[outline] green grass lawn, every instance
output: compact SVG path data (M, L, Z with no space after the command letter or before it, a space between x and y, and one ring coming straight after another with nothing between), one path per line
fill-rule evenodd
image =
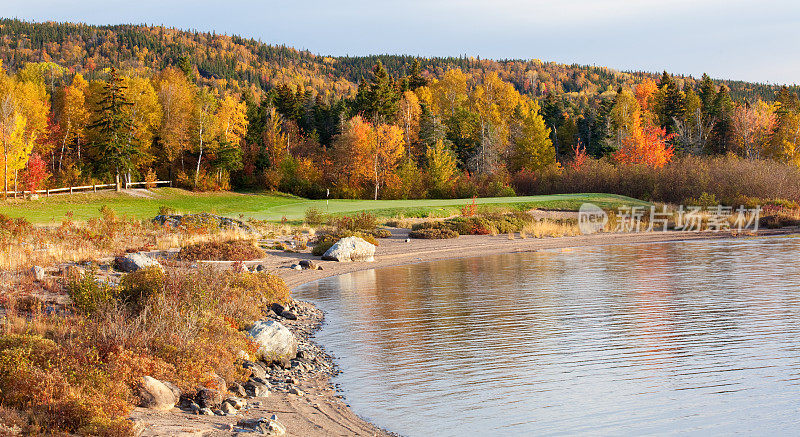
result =
M195 193L173 188L158 188L150 192L151 198L133 196L125 193L107 192L53 196L35 201L10 200L5 203L0 202L0 213L13 217L23 217L34 223L47 224L60 222L68 212L72 212L75 220L85 220L99 215L99 208L104 204L121 215L142 219L155 217L162 205L170 207L182 213L208 212L221 215L275 221L285 218L290 221L302 220L307 209L312 207L331 214L348 214L363 211L369 211L381 217L441 217L457 214L460 207L473 203L471 199L374 200L351 200L347 199L311 200L277 193L252 194L227 192ZM475 200L479 208L502 207L577 210L583 202L591 202L603 208L614 209L622 205L649 205L648 203L627 197L607 194L561 194L557 195L487 198L479 198Z

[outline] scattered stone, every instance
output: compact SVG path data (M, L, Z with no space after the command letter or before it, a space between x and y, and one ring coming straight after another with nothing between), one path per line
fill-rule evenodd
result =
M243 398L235 397L231 397L222 402L222 406L229 405L238 411L239 410L243 409L247 404L247 403Z
M220 391L208 388L205 388L198 391L196 398L198 404L203 408L218 407L221 403L223 399L223 395Z
M359 237L352 236L341 239L332 246L323 254L322 259L326 260L342 262L370 262L374 261L375 246Z
M255 397L264 397L269 395L269 386L261 382L250 379L244 386L245 391L248 396Z
M201 414L201 410L200 406L196 403L194 402L190 402L186 408L186 410L190 412L192 414L199 415Z
M220 408L221 412L225 413L227 415L234 415L238 413L238 410L232 405L234 404L229 403L226 401L221 404Z
M153 267L162 268L160 263L155 259L140 253L131 253L124 256L115 257L114 265L117 270L128 273L137 271L144 268Z
M267 269L261 264L258 265L254 267L254 271L259 272L265 271Z
M285 309L283 306L277 303L273 303L271 306L272 311L277 315L279 315L280 316Z
M199 412L200 415L204 415L211 416L215 415L211 408L201 408Z
M39 266L33 266L31 269L31 273L33 276L35 280L40 282L44 280L45 276L45 269Z
M411 241L411 239L410 238L406 238L405 241L406 243L410 243Z
M140 379L138 386L138 393L140 400L140 406L151 409L166 411L172 409L179 399L167 385L160 381L149 376L145 376Z
M292 387L289 389L289 393L292 394L299 396L303 396L304 394L304 392L296 387Z
M311 270L316 270L320 267L319 266L311 260L305 260L305 259L299 261L299 265L304 269Z
M300 265L296 264L293 264L291 267L291 269L297 270L301 270L303 269Z
M247 396L247 393L245 389L241 384L233 382L229 387L229 391L233 394L239 397L243 397Z
M272 415L269 419L263 417L250 419L243 419L237 422L237 426L248 429L260 432L262 434L276 436L282 436L286 434L286 429L283 425L279 423L276 415Z
M288 310L284 310L280 315L285 318L291 320L297 320L297 316L292 312Z
M267 371L266 367L261 362L245 361L242 365L244 369L250 370L253 377L262 378L266 378Z
M249 334L259 346L258 351L262 358L269 360L274 360L283 358L290 359L296 357L297 347L297 340L291 332L279 322L272 320L263 320L255 323L253 327L249 330Z

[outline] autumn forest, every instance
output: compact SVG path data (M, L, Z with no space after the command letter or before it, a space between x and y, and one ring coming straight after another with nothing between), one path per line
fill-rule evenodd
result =
M706 193L729 199L735 195L777 198L782 185L766 183L749 191L722 186L709 167L730 173L783 175L785 180L800 181L800 105L797 88L645 72L620 72L609 68L530 61L497 61L468 58L420 58L407 56L327 57L238 37L144 26L101 26L0 20L0 164L6 192L95 183L168 179L180 186L197 190L276 190L307 197L384 198L439 198L546 193L561 191L604 191L672 202Z

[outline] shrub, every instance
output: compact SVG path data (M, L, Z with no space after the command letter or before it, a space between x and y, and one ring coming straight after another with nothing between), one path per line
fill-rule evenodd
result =
M175 215L177 211L173 208L166 205L161 205L159 208L158 215Z
M243 261L261 258L265 257L265 253L257 246L253 240L230 240L221 242L205 242L183 247L179 253L179 259L186 261L207 260L230 261Z
M164 272L159 267L150 267L127 274L122 280L117 295L117 299L138 309L142 308L153 296L163 294L166 281Z
M362 212L352 216L343 216L333 219L333 225L340 230L349 231L373 231L377 226L377 219L372 213Z
M328 216L318 209L313 207L306 209L304 222L310 225L317 226L328 222Z
M76 344L74 349L68 349L40 335L12 334L0 337L0 399L4 406L24 410L28 422L42 428L41 432L48 434L58 430L85 435L126 435L132 433L132 425L126 417L132 407L129 402L130 390L102 368L95 354Z
M421 239L449 239L458 237L459 233L450 229L444 228L428 228L426 229L420 229L412 231L408 234L410 238Z
M73 277L68 279L67 288L67 292L76 308L83 314L91 314L112 301L114 297L114 291L112 287L98 281L94 270L89 270L82 276Z

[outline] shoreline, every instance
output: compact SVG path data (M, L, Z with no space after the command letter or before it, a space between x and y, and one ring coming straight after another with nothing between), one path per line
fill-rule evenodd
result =
M276 414L290 436L324 436L343 435L366 436L389 436L393 434L374 425L350 409L346 401L333 384L332 379L339 371L334 359L313 338L324 322L324 313L311 303L293 299L298 320L289 320L270 314L269 318L278 320L294 333L304 354L303 365L286 370L278 369L267 375L278 381L293 381L293 385L277 383L276 389L266 397L249 399L250 408L235 416L196 416L176 408L167 413L154 413L138 408L133 412L132 419L147 425L141 436L183 435L225 436L242 434L248 432L234 425L241 419L264 417ZM408 229L392 229L392 237L381 240L375 254L376 261L367 263L340 263L333 261L322 261L308 253L295 253L268 251L269 258L244 263L248 265L260 265L284 280L293 293L300 287L326 278L359 271L441 260L515 253L627 244L641 244L800 235L800 227L760 231L756 234L738 235L732 232L665 232L622 234L602 234L547 238L509 239L507 235L481 236L468 235L449 240L412 240L406 243ZM289 267L302 259L309 259L321 266L323 270L294 270ZM300 395L290 393L291 387L300 388Z

